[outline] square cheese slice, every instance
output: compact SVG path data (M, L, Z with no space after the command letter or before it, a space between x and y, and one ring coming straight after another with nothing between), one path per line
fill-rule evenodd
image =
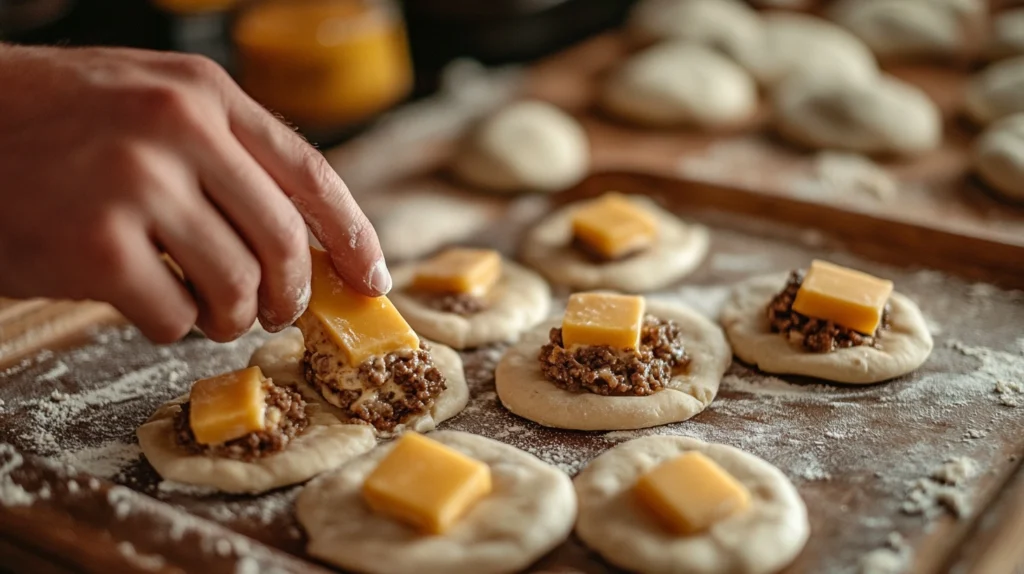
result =
M364 482L362 491L365 501L376 512L392 517L428 534L443 534L477 502L492 491L491 472L488 465L447 446L417 433L406 432L397 442L394 448Z
M893 290L893 282L875 277L868 274L820 260L813 260L797 293L792 309L807 316L830 321L842 326L867 335L873 335L881 321L884 307Z
M348 365L356 367L369 358L402 349L418 349L419 338L386 296L368 297L345 285L337 274L328 254L324 250L312 249L312 274L311 297L306 312L318 320L331 339L340 349Z
M497 251L484 249L451 248L420 264L413 279L412 288L416 290L438 293L450 293L480 295L487 293L498 280L501 274L501 258Z
M644 506L662 521L664 525L677 534L688 535L704 531L717 522L744 510L750 505L750 494L746 487L711 459L699 452L688 452L676 458L663 463L641 476L634 488L635 495Z
M189 422L197 443L205 445L219 444L242 437L252 432L264 430L266 409L264 383L265 379L259 366L245 369L199 380L192 387L189 401L190 405Z
M606 259L613 260L649 247L654 243L658 230L657 222L654 216L619 193L611 192L589 202L572 214L572 231L575 238Z
M567 350L580 346L606 346L618 349L638 349L645 310L645 301L643 297L606 293L577 293L570 296L562 324L562 337L563 345Z

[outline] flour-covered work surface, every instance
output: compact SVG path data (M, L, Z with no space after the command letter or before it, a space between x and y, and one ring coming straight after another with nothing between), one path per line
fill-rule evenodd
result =
M795 377L764 375L737 361L727 371L718 394L706 409L687 421L635 431L587 432L548 429L512 414L500 405L494 387L494 369L507 345L462 351L470 393L468 408L438 428L473 433L518 447L574 477L586 463L615 445L649 435L680 436L737 447L777 467L795 484L809 511L810 540L787 572L900 572L916 565L932 572L943 568L967 533L967 525L984 510L1024 453L1024 294L959 280L937 271L888 267L857 259L829 246L820 235L766 227L753 233L745 223L721 215L710 222L710 251L701 266L679 283L647 296L650 300L685 304L714 320L735 283L751 277L806 267L813 258L826 259L893 280L898 291L918 303L934 342L934 351L918 370L883 384L848 386ZM194 337L169 347L152 347L131 327L100 329L84 346L40 355L0 373L0 501L7 510L71 503L80 521L100 513L112 521L132 521L140 513L162 513L169 517L158 530L137 529L116 547L124 560L142 570L158 570L177 559L160 541L185 540L196 560L222 564L230 557L252 560L254 545L194 518L207 519L307 561L305 535L293 515L299 487L288 487L257 496L227 495L161 480L141 455L134 431L162 404L185 393L194 380L243 367L267 335L258 331L225 346ZM532 567L537 572L611 572L615 570L572 537ZM51 475L41 481L28 476L31 464L14 450L77 469L120 485L108 491L105 482L71 481ZM509 255L514 228L474 238L473 245L497 248ZM534 217L545 211L544 198L524 197L510 211ZM555 288L551 314L560 315L568 292ZM285 571L301 568L294 563L277 566Z

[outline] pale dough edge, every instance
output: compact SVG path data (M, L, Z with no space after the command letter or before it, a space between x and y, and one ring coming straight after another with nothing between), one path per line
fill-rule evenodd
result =
M736 285L721 311L720 320L737 357L765 372L779 374L803 375L841 383L858 384L873 384L911 372L925 362L933 347L933 341L922 313L915 303L901 294L894 292L891 297L891 328L883 337L880 349L864 346L842 349L824 354L803 351L788 342L781 334L771 333L768 329L765 310L771 298L783 288L787 274L774 274L749 279Z
M695 311L679 304L648 300L648 313L661 318L674 320L682 331L691 363L687 373L673 377L669 387L648 396L636 397L611 397L586 392L572 393L559 388L545 378L541 372L537 356L540 346L547 342L550 329L560 324L560 319L545 323L526 334L521 342L507 351L498 364L495 376L496 391L503 406L514 414L548 427L582 430L626 430L650 427L686 420L701 412L716 396L722 376L731 362L732 353L724 335L717 325Z

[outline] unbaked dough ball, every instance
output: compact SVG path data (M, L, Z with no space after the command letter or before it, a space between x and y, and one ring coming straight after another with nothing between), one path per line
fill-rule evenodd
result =
M740 0L642 0L632 10L628 23L629 31L638 39L646 42L678 39L704 45L731 55L737 53L743 45L757 40L760 30L760 20L756 11Z
M987 49L988 56L993 59L1004 58L1024 54L1024 7L999 13L993 19L989 35L989 43Z
M682 41L677 41L652 47L629 60L607 80L602 96L602 105L611 113L624 119L644 125L675 125L686 124L708 127L738 124L750 118L757 109L757 88L753 79L737 64L711 49Z
M1014 200L1024 201L1024 113L1008 116L989 126L976 142L974 153L974 166L980 177L995 190Z
M849 83L819 82L797 78L784 84L775 95L776 126L781 135L798 144L815 148L835 149L872 154L914 154L939 147L942 135L942 119L940 111L925 93L916 87L891 77L883 77L868 83Z
M1024 112L1024 55L992 64L971 79L966 89L965 103L968 114L978 123L987 124L1006 116L1019 112Z
M878 66L874 56L864 43L848 31L829 21L811 15L783 12L765 13L762 19L762 31L758 42L753 42L738 53L737 58L761 83L770 87L791 76L808 74L822 80L831 78L857 81L866 81L878 76Z
M510 192L523 191L558 191L573 185L586 175L589 164L589 145L585 131L575 119L553 105L539 101L522 101L506 107L483 121L468 134L455 158L453 167L456 173L469 184L494 191Z
M840 0L832 10L833 18L864 41L878 57L886 59L932 58L937 57L948 58L968 52L979 33L986 14L986 7L983 0Z

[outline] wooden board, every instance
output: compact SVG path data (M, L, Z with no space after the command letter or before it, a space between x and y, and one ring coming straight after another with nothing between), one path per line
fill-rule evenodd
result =
M658 197L679 213L712 225L712 254L691 278L654 296L679 299L713 315L732 283L746 276L798 267L812 257L829 257L891 278L919 302L936 334L936 351L922 370L890 383L865 387L822 385L808 379L767 377L737 363L730 369L718 398L707 411L687 422L631 433L583 433L545 429L507 413L493 392L493 368L501 347L463 353L472 396L468 409L443 427L474 432L513 444L572 474L604 449L629 438L647 434L683 434L737 446L770 460L793 479L809 507L812 539L789 572L821 572L855 569L864 554L882 548L891 533L900 533L914 550L907 569L923 573L942 572L956 562L980 572L1008 571L1020 558L1016 544L1003 542L996 566L987 563L1020 514L992 504L1017 469L1024 450L1024 417L993 390L998 377L1024 374L1024 350L1019 327L1024 321L1021 295L931 269L879 263L850 253L872 243L870 235L845 235L877 225L863 215L838 212L832 220L837 237L790 224L753 219L728 207L759 195L727 188L688 186L656 177L613 174L591 178L571 194L558 198L490 199L500 208L503 228L476 233L469 242L512 251L524 227L559 203L613 187ZM320 571L303 553L304 538L291 513L297 486L257 497L218 496L160 481L135 448L133 431L161 402L182 393L194 379L241 366L266 335L255 332L234 344L218 345L197 337L162 349L151 346L132 328L102 330L84 345L25 362L0 374L0 441L39 458L11 465L12 450L0 452L0 536L0 558L35 572L39 562L90 571L233 571L253 560L289 572ZM902 512L912 482L926 479L950 457L969 457L984 471L959 491L970 509L960 521L940 509L927 518ZM571 538L530 571L602 573L615 571ZM903 256L946 235L926 228L907 228L906 239L892 244ZM74 489L62 471L66 462L104 478L92 484L85 475L76 475ZM1015 273L992 264L984 271L989 280L1007 280ZM427 173L401 186L442 184L436 173ZM23 486L32 506L10 505ZM1007 504L1020 505L1019 487L1002 495ZM962 239L966 248L992 247L975 239ZM1023 255L1021 249L1003 245L1007 258ZM802 213L798 202L778 213Z

